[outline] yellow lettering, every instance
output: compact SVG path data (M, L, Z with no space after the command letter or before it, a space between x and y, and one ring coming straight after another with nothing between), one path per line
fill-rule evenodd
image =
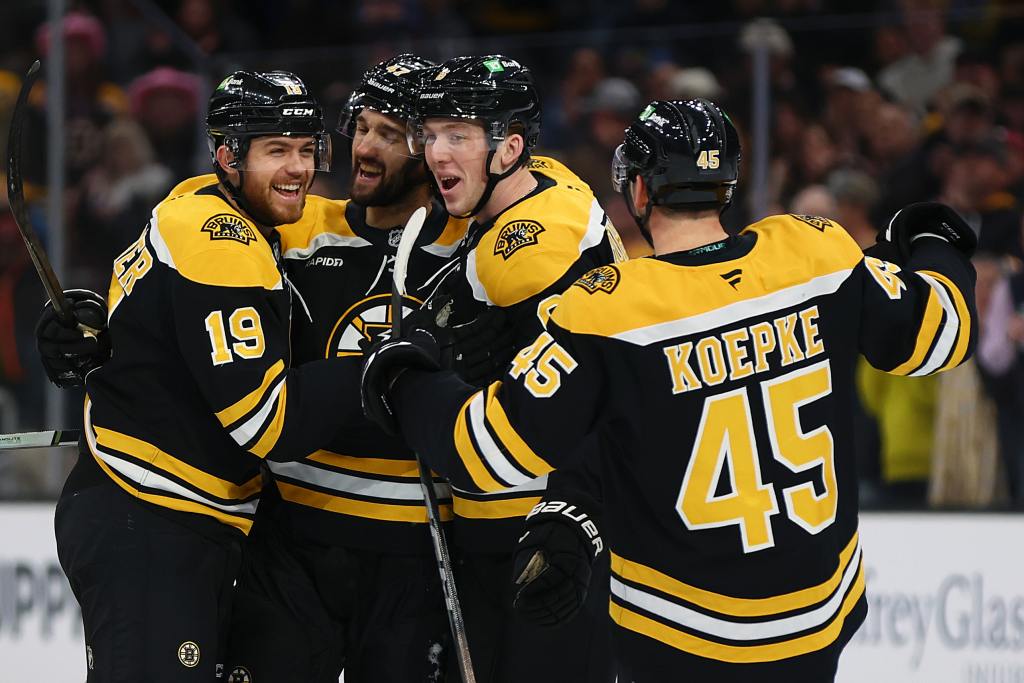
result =
M722 334L730 369L730 380L741 379L753 374L754 370L747 358L747 347L740 347L740 342L745 342L748 338L748 333L746 327L726 332Z
M805 344L806 357L810 358L824 352L824 345L818 336L819 332L817 326L818 312L817 305L800 311L801 322Z
M673 395L701 388L701 383L689 365L689 359L694 345L690 342L668 347L663 349L668 362L673 384Z
M714 336L701 339L698 343L696 348L699 367L705 383L709 385L717 385L724 381L727 374L724 357L720 340Z
M804 356L795 335L797 315L795 312L782 318L778 318L773 321L778 334L779 342L779 348L781 356L781 364L785 366L804 359Z
M767 322L760 322L750 327L750 333L754 343L755 371L759 373L769 370L769 366L766 359L768 354L775 350L776 346L775 334L772 325Z

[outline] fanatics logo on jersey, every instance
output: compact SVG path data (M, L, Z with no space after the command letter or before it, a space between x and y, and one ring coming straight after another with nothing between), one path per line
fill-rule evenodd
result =
M231 214L217 214L210 218L202 227L202 231L210 233L210 240L232 240L247 245L256 239L256 234L254 228L244 221L241 217Z
M804 222L818 230L823 232L825 228L834 227L834 224L829 220L825 218L817 216L806 215L790 214L794 219Z
M742 270L740 269L736 269L720 275L720 277L733 287L734 290L737 289L737 285L741 282Z
M502 228L495 243L494 255L502 255L505 261L514 253L521 248L537 244L539 234L545 230L540 223L530 220L523 220L509 223Z
M617 287L619 280L619 273L617 269L611 266L602 266L586 273L578 280L573 284L586 290L590 295L600 291L609 294Z
M249 671L244 667L240 666L236 666L231 671L227 680L227 683L253 683L253 678Z
M178 657L180 662L187 668L193 668L197 666L200 660L200 651L198 645L192 641L186 641L181 644L178 650Z

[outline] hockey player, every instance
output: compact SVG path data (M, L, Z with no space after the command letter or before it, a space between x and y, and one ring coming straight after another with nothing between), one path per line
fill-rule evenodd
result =
M545 157L530 158L540 130L540 107L530 71L505 55L454 57L423 76L410 138L424 154L449 214L473 219L456 256L458 264L447 272L426 304L435 333L475 319L486 311L502 310L518 350L538 335L553 298L592 267L614 262L623 253L617 234L587 185L559 162ZM455 553L458 563L456 577L478 680L492 683L525 681L606 681L603 605L583 613L570 624L545 631L526 623L513 612L514 593L507 579L512 571L512 554L526 515L541 499L546 482L521 479L522 485L504 492L484 492L474 486L453 491ZM572 481L552 482L552 490L583 496ZM579 542L571 529L567 540L573 547Z
M363 375L364 408L384 424L396 419L408 443L459 488L497 492L561 466L588 432L607 429L617 448L599 453L605 507L603 535L611 550L611 599L617 680L641 683L672 680L818 683L834 679L840 653L867 612L850 418L858 353L880 369L902 375L924 375L955 367L972 353L976 334L971 255L977 239L963 219L941 204L912 205L893 217L883 244L899 263L864 255L841 227L819 216L769 216L730 238L718 219L736 187L740 153L737 132L717 106L705 100L652 102L629 128L612 164L614 180L655 250L655 257L592 269L563 295L537 339L518 353L502 380L478 391L437 368L437 348L422 330L383 344L369 356ZM541 554L528 574L542 577L550 568Z
M337 429L336 413L349 410L357 367L347 359L327 359L292 369L288 336L291 287L281 269L279 242L274 226L299 220L315 171L329 169L330 147L319 106L298 77L286 72L235 72L222 81L210 98L207 122L216 182L186 181L157 206L141 236L116 259L107 302L112 357L66 366L65 375L87 374L82 449L58 502L55 523L59 560L82 607L89 681L211 681L222 671L225 630L242 541L252 524L261 488L260 461L297 459L327 443ZM76 306L105 318L102 301L69 293ZM42 337L59 325L51 312L41 323Z
M343 668L346 682L409 683L443 681L449 629L414 455L402 441L366 420L348 425L323 447L299 462L268 463L277 495L264 503L237 587L227 670L231 681L292 681L336 683ZM291 340L296 363L328 358L360 358L364 347L390 326L391 269L402 228L419 205L431 208L409 268L407 309L417 308L430 290L429 279L449 260L465 231L466 220L452 219L432 196L422 158L410 156L405 131L414 102L418 73L432 63L414 55L401 55L369 68L353 92L337 131L351 144L351 200L333 201L311 196L302 221L280 228L286 272L303 299L295 304ZM449 486L438 478L436 485L443 520L452 518Z

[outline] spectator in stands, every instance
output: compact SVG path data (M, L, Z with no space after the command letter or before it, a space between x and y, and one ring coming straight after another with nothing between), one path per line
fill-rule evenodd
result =
M960 39L946 34L945 17L935 4L918 1L904 3L904 24L911 52L881 70L877 78L878 82L888 95L920 114L924 114L934 94L952 81L955 61L962 48Z
M129 87L128 92L132 116L143 126L157 158L172 171L175 178L183 178L193 175L201 152L196 129L196 115L199 104L199 82L195 76L169 67L159 67L135 79Z

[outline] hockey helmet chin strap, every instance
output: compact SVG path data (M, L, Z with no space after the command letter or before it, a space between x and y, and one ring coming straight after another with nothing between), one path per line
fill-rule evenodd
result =
M245 172L241 167L241 163L248 151L249 139L238 140L234 145L228 143L226 139L224 143L233 154L234 164L230 167L237 172L239 179L238 186L234 185L230 180L227 172L218 161L215 161L215 172L220 182L227 190L231 198L239 209L250 217L258 224L268 228L275 227L274 219L262 215L259 211L255 210L245 198L243 191ZM311 187L313 179L309 180ZM315 179L315 169L313 173Z
M653 250L654 246L653 239L649 229L648 224L654 204L653 199L650 193L650 186L645 179L645 184L648 190L648 199L642 215L639 214L633 200L632 193L632 183L627 185L626 190L623 194L628 209L631 215L634 219L644 239Z
M494 190L499 182L508 177L524 165L524 159L527 153L525 146L517 159L510 168L501 173L494 173L490 170L492 162L497 150L496 144L488 153L485 163L488 181L480 198L474 207L467 213L460 215L451 214L456 218L464 219L476 216L488 202Z

